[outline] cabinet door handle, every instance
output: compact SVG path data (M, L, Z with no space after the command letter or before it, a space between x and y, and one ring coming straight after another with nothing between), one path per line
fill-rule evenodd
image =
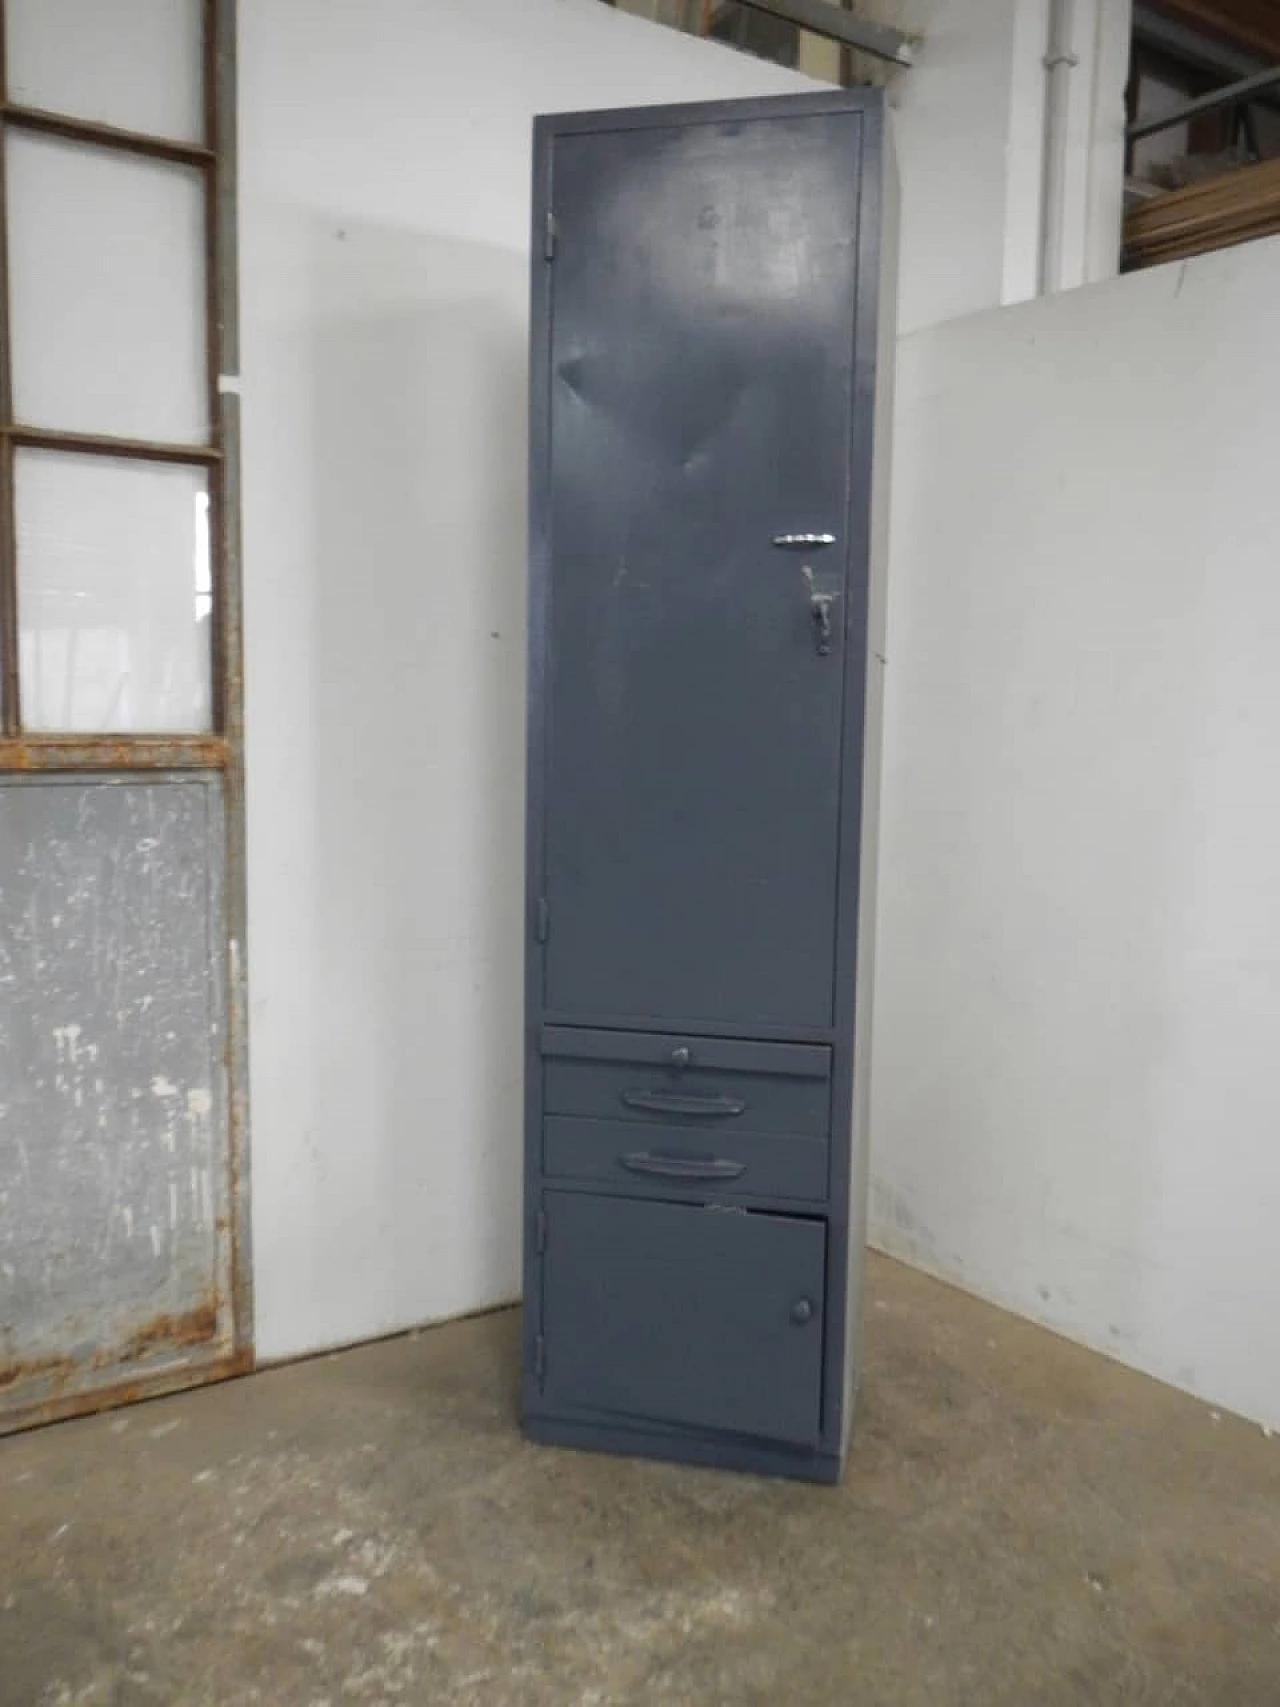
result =
M719 1158L686 1158L670 1156L656 1156L648 1152L630 1152L620 1158L623 1167L634 1173L682 1180L725 1180L739 1178L745 1171L745 1164Z
M703 1095L643 1090L629 1090L621 1092L621 1101L628 1107L651 1112L720 1118L736 1116L744 1112L747 1106L744 1101L727 1095Z
M835 535L825 532L797 532L795 533L781 533L773 536L772 543L777 549L819 549L831 546L836 542Z

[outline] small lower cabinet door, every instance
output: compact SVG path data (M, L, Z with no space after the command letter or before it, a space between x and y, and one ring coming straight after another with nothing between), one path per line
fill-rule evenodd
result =
M543 1284L544 1402L809 1445L818 1441L821 1406L825 1224L786 1216L553 1191L544 1197L547 1218Z

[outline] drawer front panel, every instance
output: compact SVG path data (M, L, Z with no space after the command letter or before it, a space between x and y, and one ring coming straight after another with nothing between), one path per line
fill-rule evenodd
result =
M718 1196L735 1192L821 1202L827 1191L828 1143L823 1139L804 1136L764 1135L725 1129L715 1131L663 1122L643 1123L575 1116L548 1116L544 1132L544 1170L549 1177L653 1187L665 1195Z
M545 1114L696 1128L710 1132L796 1135L826 1139L830 1124L830 1051L823 1047L772 1044L660 1034L603 1032L548 1028L543 1037Z

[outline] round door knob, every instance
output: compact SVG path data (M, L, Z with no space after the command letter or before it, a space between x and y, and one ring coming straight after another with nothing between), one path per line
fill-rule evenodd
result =
M808 1298L801 1298L792 1305L790 1314L792 1322L798 1325L802 1325L810 1321L813 1315L813 1304Z

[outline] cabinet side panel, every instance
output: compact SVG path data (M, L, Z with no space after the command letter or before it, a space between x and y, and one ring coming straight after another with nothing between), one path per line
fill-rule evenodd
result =
M899 193L891 115L886 107L878 123L868 127L863 209L866 228L863 240L876 256L877 282L860 307L875 317L876 369L872 455L872 497L870 519L866 694L865 700L859 881L849 1225L848 1283L841 1452L849 1439L862 1362L865 1303L864 1283L870 1143L870 1100L884 686L886 639L890 477L896 335Z
M529 378L527 790L524 1047L525 1076L524 1118L523 1291L524 1302L522 1362L526 1406L537 1398L541 1308L541 1263L537 1244L541 1201L542 1079L539 1039L541 1029L544 949L540 924L545 888L545 757L546 639L550 585L549 473L551 450L549 415L551 311L551 270L548 256L554 133L548 120L535 120L533 139Z

